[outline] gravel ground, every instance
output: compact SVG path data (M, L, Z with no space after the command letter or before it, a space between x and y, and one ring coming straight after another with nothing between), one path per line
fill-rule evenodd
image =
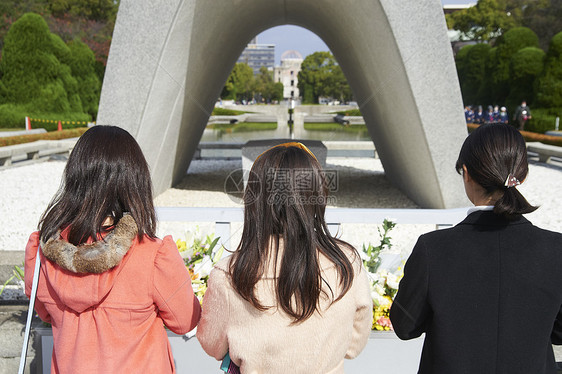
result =
M65 163L60 160L0 170L0 189L3 193L0 202L0 250L23 250L29 234L35 229L42 213L58 188ZM328 158L327 169L337 169L339 182L338 191L334 194L336 201L330 207L363 208L417 208L416 204L386 180L380 160L371 158ZM241 207L236 196L224 192L225 179L232 171L241 168L241 161L202 160L193 161L188 172L182 182L156 197L155 206L228 207ZM529 177L519 189L533 203L541 206L538 210L526 216L537 225L555 231L562 231L562 216L559 212L562 205L562 196L556 192L562 182L562 166L546 164L531 161ZM430 225L398 225L392 233L395 252L405 255L411 250L419 234L435 229ZM342 238L359 247L364 243L378 244L378 225L346 224L341 229ZM185 232L198 230L202 234L213 232L213 223L193 223L161 222L158 231L159 236L170 234L177 238L185 237ZM233 224L231 244L235 245L239 239L241 225Z

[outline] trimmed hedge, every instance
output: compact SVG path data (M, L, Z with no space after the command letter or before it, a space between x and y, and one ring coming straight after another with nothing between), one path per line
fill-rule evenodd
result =
M58 140L70 138L80 137L84 132L89 129L86 127L72 129L40 134L20 135L19 136L3 137L0 138L0 146L4 146L20 144L27 143L40 140Z
M525 128L528 131L539 133L544 133L547 131L554 130L556 117L562 117L562 109L537 109L531 110L531 114L532 118L527 121Z
M49 122L31 121L31 128L44 128L48 131L53 131L58 129L58 120L65 122L90 122L90 116L85 113L66 113L62 114L54 113L38 113L35 111L29 109L31 105L25 105L5 104L0 106L0 128L20 128L25 126L25 117L27 116L33 119L49 120L57 122ZM82 127L85 123L63 123L62 125L63 129Z
M540 142L546 144L557 146L562 146L562 137L539 134L533 132L525 131L520 131L525 141L532 142ZM480 125L469 123L471 124L467 124L468 131L471 132L480 126ZM497 126L503 126L502 124Z

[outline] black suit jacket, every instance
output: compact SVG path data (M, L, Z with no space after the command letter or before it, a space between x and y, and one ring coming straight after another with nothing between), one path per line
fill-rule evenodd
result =
M562 344L562 234L536 228L523 217L514 221L508 221L490 211L477 211L453 228L432 232L421 236L405 266L405 273L391 309L390 317L397 335L402 339L411 339L426 334L418 373L465 373L475 374L494 373L525 374L556 373L552 344Z

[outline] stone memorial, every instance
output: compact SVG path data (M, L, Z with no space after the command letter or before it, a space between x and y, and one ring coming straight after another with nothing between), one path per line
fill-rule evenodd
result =
M271 27L287 24L302 26L317 34L330 48L345 74L354 93L388 178L422 208L448 208L467 205L461 180L455 172L454 165L460 147L467 134L460 91L441 1L355 0L351 2L326 0L245 0L235 1L201 0L137 0L120 2L100 100L98 124L111 124L123 127L132 133L143 149L151 168L156 194L179 182L185 175L216 101L230 72L246 44L259 33Z

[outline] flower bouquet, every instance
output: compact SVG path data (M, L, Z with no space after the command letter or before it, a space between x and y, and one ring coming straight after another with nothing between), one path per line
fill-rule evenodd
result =
M364 245L361 254L364 266L368 273L373 301L373 319L372 330L387 331L392 330L392 325L389 318L390 307L397 292L399 282L403 275L402 266L393 271L381 267L382 261L382 255L386 254L392 246L388 233L394 228L396 224L385 219L379 232L381 239L379 245L375 247L370 244ZM179 251L191 276L193 289L196 296L201 302L207 288L208 277L214 265L222 258L225 249L222 245L218 245L219 238L214 238L214 234L208 235L203 238L197 230L193 232L187 231L185 240L179 239L176 242Z
M387 331L392 330L392 325L389 316L391 306L398 289L399 282L403 275L402 266L398 267L394 272L387 269L379 269L382 262L381 254L389 251L392 246L388 233L394 228L396 224L390 221L385 219L383 223L382 230L379 227L379 233L381 238L379 246L374 247L370 244L363 246L361 254L364 266L367 271L371 286L371 293L373 300L373 317L372 330Z
M205 239L201 239L197 229L195 233L188 231L186 234L186 240L177 239L176 244L181 255L190 274L192 282L192 286L195 294L201 303L207 287L207 283L209 275L215 264L221 259L225 248L221 245L217 245L220 238L214 238L213 234L205 236Z

